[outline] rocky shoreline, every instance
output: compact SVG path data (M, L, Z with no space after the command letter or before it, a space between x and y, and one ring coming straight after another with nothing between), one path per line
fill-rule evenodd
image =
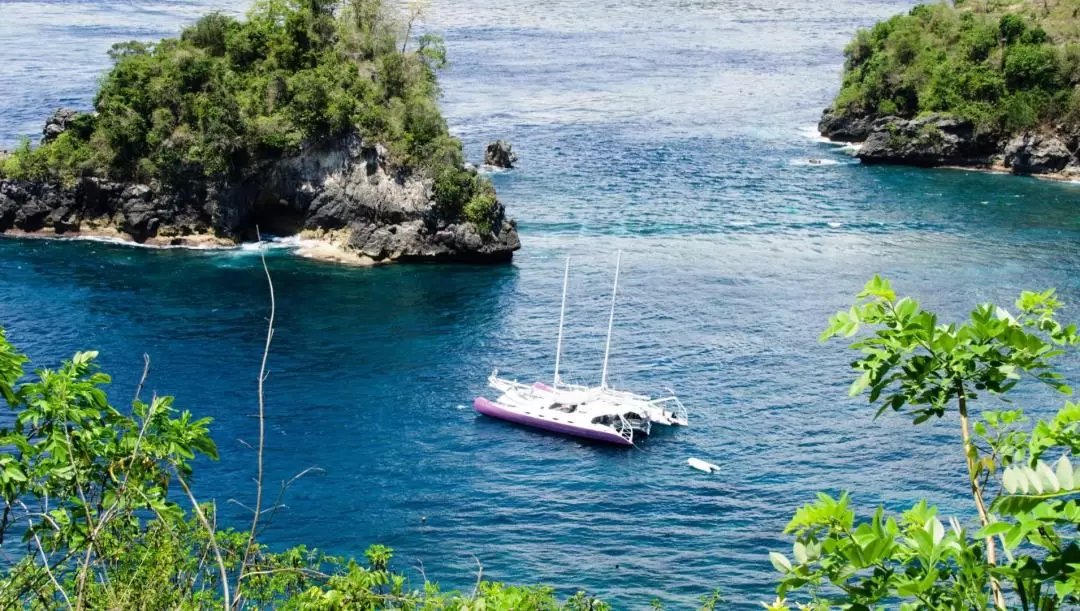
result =
M299 235L312 245L298 249L298 254L322 260L361 265L390 262L507 262L520 245L515 221L506 218L502 204L489 231L464 220L443 218L433 197L433 179L392 163L381 144L364 142L358 135L349 135L260 167L238 184L213 183L198 175L174 182L171 188L90 177L79 178L74 184L0 179L0 233L14 236L101 237L157 246L224 247L255 240L259 232L279 236ZM57 121L46 123L46 137L55 136Z
M839 113L827 107L818 125L818 132L832 141L857 145L855 155L863 163L955 168L1006 173L1055 180L1080 180L1080 135L1061 128L1047 128L1012 134L1001 134L978 129L970 121L943 114L931 114L913 118Z

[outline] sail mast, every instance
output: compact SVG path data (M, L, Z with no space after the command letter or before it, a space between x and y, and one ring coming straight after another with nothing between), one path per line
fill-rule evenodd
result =
M569 255L566 259L564 274L564 278L559 322L554 374L553 386L558 387L560 380L559 371L563 333L568 281L568 276L570 259Z
M621 262L621 249L617 254L617 260L610 312L608 330L603 362L601 382L600 387L602 390L607 388L607 380L608 364L612 333L615 307L619 274Z

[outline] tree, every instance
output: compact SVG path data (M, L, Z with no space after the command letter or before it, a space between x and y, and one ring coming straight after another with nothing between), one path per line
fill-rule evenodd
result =
M811 609L835 605L863 609L895 599L903 600L902 609L964 609L1005 608L1007 595L1020 601L1023 609L1045 611L1080 602L1080 550L1075 541L1080 519L1080 472L1069 457L1080 449L1080 405L1067 403L1052 420L1039 420L1028 430L1023 410L987 411L973 424L970 409L980 395L1003 396L1025 378L1046 384L1064 394L1072 394L1051 362L1080 339L1074 325L1063 326L1054 315L1061 305L1053 291L1023 293L1015 304L1015 314L990 304L977 306L963 324L939 324L937 316L909 298L897 299L888 281L875 276L858 296L856 305L835 315L821 338L852 337L865 328L874 332L852 343L862 355L851 364L860 374L849 389L852 396L866 392L878 415L890 410L911 416L915 424L947 416L956 417L959 447L968 475L969 492L979 521L973 535L954 517L947 530L934 508L922 499L897 519L880 508L871 519L857 524L846 494L837 499L824 494L798 511L785 532L794 535L793 559L773 551L771 561L783 575L773 609L788 609L787 594L805 594Z

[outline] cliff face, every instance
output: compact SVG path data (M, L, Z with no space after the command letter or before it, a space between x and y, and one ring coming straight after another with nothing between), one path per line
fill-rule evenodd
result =
M299 154L264 165L239 184L212 183L197 175L175 187L164 188L85 177L69 187L47 182L0 180L0 232L17 231L64 235L82 232L114 232L140 243L185 245L211 240L227 243L255 239L257 229L265 234L286 235L301 233L328 242L346 253L379 261L508 261L520 246L515 222L506 219L501 204L490 232L481 231L471 222L442 220L432 195L432 179L391 165L382 145L368 143L353 135L306 149Z
M956 166L999 170L1021 175L1050 175L1063 178L1080 177L1080 135L1062 125L1005 134L977 129L970 121L943 114L932 114L914 118L848 114L840 114L829 108L824 111L818 127L821 134L836 141L860 143L855 155L866 164L899 164L925 167L942 166Z

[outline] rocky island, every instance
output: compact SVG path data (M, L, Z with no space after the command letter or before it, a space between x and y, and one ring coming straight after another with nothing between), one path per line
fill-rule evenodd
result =
M310 256L347 262L424 261L506 262L520 246L515 223L507 217L491 183L465 163L460 141L451 137L437 104L439 90L435 72L446 64L442 40L429 34L410 39L411 28L377 0L351 0L343 5L317 0L302 3L258 2L243 22L217 13L202 18L175 39L117 44L110 53L115 65L102 80L91 113L60 109L47 122L37 147L26 139L14 152L0 155L0 233L40 235L105 235L150 244L188 245L229 244L256 239L257 234L300 235L319 245L306 250Z
M959 0L953 5L921 5L860 32L845 50L843 85L833 105L825 110L818 127L821 134L835 141L857 143L856 156L865 163L946 166L993 170L1052 178L1080 178L1080 46L1076 46L1078 15L1072 4L1024 1L1010 6L1008 12L996 11L993 4Z

